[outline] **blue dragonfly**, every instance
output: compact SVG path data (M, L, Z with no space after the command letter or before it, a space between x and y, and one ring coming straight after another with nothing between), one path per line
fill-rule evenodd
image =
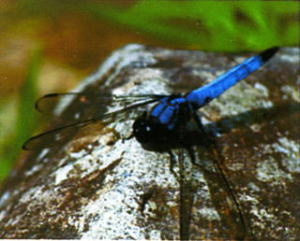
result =
M73 92L67 93L54 93L48 94L40 98L36 103L36 110L43 111L43 103L56 98L64 96L76 96L79 101L88 102L96 102L97 100L103 105L114 102L118 102L122 103L124 107L111 112L105 112L95 115L91 118L74 122L55 129L50 130L32 137L25 142L23 146L23 150L33 149L36 144L41 141L64 131L70 128L76 128L84 126L97 121L101 121L106 122L107 119L112 119L115 115L129 111L148 104L158 102L148 111L146 111L134 121L132 134L146 149L155 150L166 150L176 145L187 146L191 144L187 134L188 132L187 124L192 120L196 122L199 130L203 130L200 118L197 116L197 110L219 96L227 90L252 73L257 70L266 62L278 51L279 47L274 47L266 50L255 56L249 58L244 61L223 74L208 84L185 94L161 95L150 94L142 95L132 95L128 96L122 95L97 95L89 93L77 93Z
M197 114L197 110L207 104L246 77L258 69L278 51L278 47L274 47L261 52L259 55L249 58L240 64L234 67L210 83L192 91L184 95L183 94L167 96L159 99L159 103L154 106L151 111L146 112L133 123L133 134L138 141L150 149L167 148L177 143L181 145L186 146L190 145L190 138L187 138L187 123L192 119L197 123L199 130L203 130L201 121ZM176 143L171 143L175 141Z
M67 93L54 93L43 96L36 103L36 109L44 111L44 104L63 96L73 96L80 102L86 104L90 102L95 103L99 102L103 106L118 102L123 106L115 111L105 112L105 111L95 115L91 118L77 121L45 132L32 137L24 143L23 149L33 149L40 142L49 138L55 139L54 136L58 134L63 135L71 128L77 129L95 122L99 121L104 123L113 121L115 116L151 104L155 104L149 110L145 111L134 121L130 138L135 137L138 142L147 150L160 151L168 151L170 155L170 171L178 178L177 174L173 170L175 156L170 150L175 147L183 147L188 150L193 164L197 165L195 162L195 156L190 146L200 143L204 145L209 141L209 137L205 131L197 112L201 108L258 69L266 63L279 49L278 47L273 47L245 60L220 76L216 79L208 84L200 87L185 94L159 95L152 94L138 95L124 95L98 94L82 92L78 93L73 92ZM241 223L246 231L246 226L244 218L242 214L240 206L220 165L217 162L216 167L235 206ZM190 122L196 123L196 129L190 129ZM182 151L179 156L179 165L182 165ZM189 239L183 232L181 234L181 239ZM190 225L184 221L180 225L181 227ZM182 178L182 172L179 179ZM181 213L185 213L184 209ZM187 220L183 217L182 220ZM187 227L181 229L187 229Z

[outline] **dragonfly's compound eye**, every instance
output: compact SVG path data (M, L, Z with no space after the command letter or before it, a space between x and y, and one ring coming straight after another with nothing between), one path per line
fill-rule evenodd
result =
M156 150L160 149L168 143L170 142L170 138L173 139L172 136L173 138L172 131L168 130L167 126L160 123L154 118L141 117L137 119L136 120L133 125L133 133L136 139L147 149Z
M137 118L133 125L133 133L136 138L139 142L144 143L152 142L154 133L153 134L154 129L153 128L153 124L150 120L142 118Z

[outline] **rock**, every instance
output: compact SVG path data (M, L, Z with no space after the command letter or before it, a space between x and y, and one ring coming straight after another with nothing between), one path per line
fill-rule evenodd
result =
M112 123L95 122L85 127L67 128L58 135L59 139L37 140L34 150L24 153L15 169L2 187L0 202L0 238L11 238L84 239L217 239L296 240L300 235L300 196L299 123L299 94L296 86L299 81L299 48L282 48L270 62L202 109L205 128L209 134L203 137L203 143L213 140L213 144L196 146L190 151L178 148L172 151L175 160L174 175L170 170L170 153L147 151L133 138L125 139L130 136L132 123L146 106L121 114ZM169 94L173 92L187 92L206 83L242 60L245 56L206 53L197 51L172 50L131 44L113 53L95 73L83 81L76 91L88 92L94 97L91 102L70 96L63 98L56 109L56 118L50 127L58 127L77 120L98 117L106 111L115 108L108 103L99 103L98 96L105 92L116 94Z

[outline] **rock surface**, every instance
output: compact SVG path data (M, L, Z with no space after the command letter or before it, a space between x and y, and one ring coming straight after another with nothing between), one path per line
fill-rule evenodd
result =
M205 128L216 133L213 145L193 147L196 165L191 163L192 158L189 152L179 148L172 151L176 160L174 168L176 176L169 169L170 157L168 153L146 151L134 138L124 139L130 135L133 121L143 111L142 107L120 116L110 124L97 123L81 128L69 128L57 139L40 143L34 150L25 153L1 190L0 203L0 238L25 238L70 239L79 238L112 239L216 239L297 240L300 236L300 217L299 96L297 89L299 82L299 48L282 48L270 62L202 109ZM114 52L96 72L85 80L75 91L84 91L97 95L105 91L115 94L168 94L174 92L187 92L208 82L246 57L190 51L172 50L132 44ZM50 127L61 126L78 119L86 119L113 108L109 103L101 106L96 97L90 104L71 97L62 99L56 110L56 119ZM228 181L226 186L219 169L220 165Z

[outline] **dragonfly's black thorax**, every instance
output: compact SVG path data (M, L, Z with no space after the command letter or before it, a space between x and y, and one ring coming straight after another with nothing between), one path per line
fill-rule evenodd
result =
M164 98L157 104L148 112L144 112L140 117L136 119L133 125L133 134L136 138L141 144L149 149L164 149L168 146L173 146L178 143L184 141L187 123L190 121L195 111L191 105L188 101L186 101L185 97L180 95L173 95L168 97Z

